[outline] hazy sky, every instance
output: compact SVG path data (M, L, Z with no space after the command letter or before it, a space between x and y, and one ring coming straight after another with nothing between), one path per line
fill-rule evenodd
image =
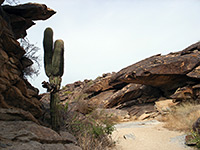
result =
M62 84L65 85L79 80L90 79L94 79L102 74L115 71L116 72L129 65L148 57L159 53L164 54L181 50L190 45L200 40L200 0L55 0L20 0L20 3L35 2L40 3L44 3L49 7L58 12L49 19L45 21L37 21L35 26L31 27L28 31L28 38L30 42L41 48L39 54L41 57L41 67L40 75L32 80L28 80L43 93L46 90L41 87L41 81L48 81L43 68L43 46L42 48L43 32L46 27L52 27L54 31L54 39L63 39L65 43L65 67Z

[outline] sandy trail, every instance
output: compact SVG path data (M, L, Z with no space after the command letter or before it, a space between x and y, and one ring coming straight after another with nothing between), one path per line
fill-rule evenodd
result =
M155 120L151 120L153 121L133 122L121 123L116 125L116 130L113 134L112 137L117 143L117 150L194 150L194 148L189 147L184 144L184 140L185 136L184 133L179 132L175 131L170 131L164 128L163 127L163 123L159 122Z

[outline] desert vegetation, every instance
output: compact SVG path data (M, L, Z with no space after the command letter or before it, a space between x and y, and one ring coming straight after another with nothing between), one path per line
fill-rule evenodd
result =
M24 78L28 78L29 77L34 78L34 77L39 75L40 72L39 71L41 66L40 63L41 59L37 53L39 49L40 51L39 47L35 46L35 44L31 44L31 42L27 39L29 38L23 38L19 39L20 44L24 49L26 52L24 56L23 56L25 60L27 58L31 60L33 62L30 62L29 66L25 68L24 68L23 72Z
M77 138L78 144L83 150L100 150L104 149L106 150L114 147L115 144L113 140L112 142L111 135L114 130L114 124L109 116L98 116L98 118L93 114L92 113L85 115L84 116L78 113L74 113L74 111L71 115L72 115L71 117L69 112L67 114L67 118L65 122L67 131L72 134Z
M165 123L165 127L172 130L184 131L185 132L190 132L194 123L200 116L200 105L198 104L188 103L184 103L177 106L176 106L169 111L169 113L161 117L161 121L164 121Z
M186 102L188 103L183 103L176 106L169 111L166 115L162 116L159 120L165 122L164 127L171 130L175 130L183 132L187 134L188 135L186 138L186 144L191 145L196 145L197 148L200 148L200 137L198 131L194 131L194 124L200 116L200 105L195 103L190 103Z

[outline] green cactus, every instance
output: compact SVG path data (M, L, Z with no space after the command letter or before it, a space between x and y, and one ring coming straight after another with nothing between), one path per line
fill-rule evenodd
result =
M53 46L53 30L50 28L46 28L44 32L43 46L44 48L44 66L46 75L49 77L49 82L51 83L44 82L42 83L44 88L47 88L47 92L48 90L50 93L50 106L51 124L53 129L57 131L59 130L60 124L60 117L58 107L59 107L59 103L60 101L58 92L60 88L61 81L62 79L61 78L64 72L64 44L63 40L56 40L54 44L54 49Z
M50 62L52 62L53 48L53 30L50 28L46 28L46 30L44 32L43 46L44 48L44 62L45 72L48 77L52 76L51 75L51 67L52 63Z
M62 76L64 72L64 54L63 56L64 48L64 42L61 40L56 40L55 43L54 54L52 58L52 74L55 76Z

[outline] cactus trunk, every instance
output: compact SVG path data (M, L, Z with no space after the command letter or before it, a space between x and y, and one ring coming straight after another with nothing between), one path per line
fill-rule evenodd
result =
M59 91L62 78L61 80L61 78L64 72L64 42L61 40L56 40L56 41L53 49L53 31L51 28L47 28L44 33L43 48L44 46L44 62L45 72L46 74L49 78L49 84L48 82L44 82L42 83L44 88L47 88L47 92L48 90L50 93L50 107L51 123L52 129L56 130L54 131L59 131L60 127L60 121L59 106L60 100L59 95Z
M56 131L59 131L60 125L60 121L59 106L59 101L60 101L58 92L51 92L50 95L50 109L51 123L52 129Z
M59 92L61 81L61 77L57 76L53 77L52 75L49 79L50 84L53 85L54 85L54 91L53 89L50 93L50 107L51 123L52 129L56 131L59 131L60 127L60 119L59 106L60 100L59 96Z

